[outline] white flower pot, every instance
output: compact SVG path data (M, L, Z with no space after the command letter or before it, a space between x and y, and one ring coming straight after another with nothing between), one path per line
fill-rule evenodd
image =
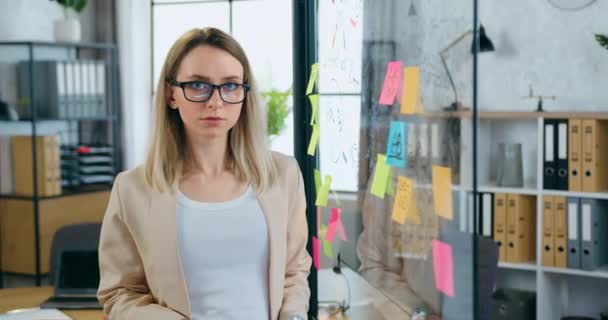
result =
M54 37L55 41L62 42L79 42L81 39L81 26L79 20L75 18L68 18L54 21Z

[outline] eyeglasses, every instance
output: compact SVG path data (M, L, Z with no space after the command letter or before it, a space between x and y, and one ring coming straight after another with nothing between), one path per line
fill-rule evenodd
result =
M179 82L175 80L168 80L169 84L180 87L182 88L185 98L190 101L195 102L205 102L209 100L217 87L221 99L225 102L231 104L237 104L242 102L245 100L246 94L250 88L248 84L230 83L224 83L218 85L200 81Z

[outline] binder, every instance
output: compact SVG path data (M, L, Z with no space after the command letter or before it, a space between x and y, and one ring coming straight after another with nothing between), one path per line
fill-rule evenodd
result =
M508 194L507 197L507 253L507 262L529 262L535 260L536 253L534 244L535 242L534 232L535 228L535 206L534 197L521 195Z
M30 61L20 61L17 67L18 79L18 100L22 102L19 104L18 113L22 119L31 119L33 116L33 108L36 107L36 117L39 119L56 119L60 117L60 111L62 102L63 88L62 83L64 82L63 65L55 61L47 60L45 61L35 61L30 65ZM30 69L32 69L32 77L30 80Z
M0 194L12 194L14 191L12 162L11 151L11 136L0 136Z
M38 196L51 196L61 194L60 168L59 151L54 149L59 147L58 138L55 136L36 136L36 148ZM15 195L31 196L34 194L33 177L34 170L32 150L33 138L30 136L13 136L11 139L14 185Z
M555 189L557 184L557 177L556 173L557 167L555 155L556 139L555 134L556 120L546 119L545 118L543 126L543 160L543 189Z
M74 80L73 87L74 91L73 102L74 102L73 107L73 113L70 115L76 118L81 118L83 115L83 72L82 63L78 60L73 62L73 69L74 75L73 73Z
M567 268L568 262L567 250L568 244L566 223L567 219L567 208L566 210L567 202L566 197L554 197L554 208L555 212L554 219L554 241L555 263L555 267Z
M582 252L581 265L583 270L593 270L598 268L602 265L606 263L607 248L606 247L606 232L607 224L606 206L600 201L596 199L581 199L581 220Z
M75 110L75 98L74 100L75 92L74 87L75 83L74 72L74 66L72 61L66 61L64 66L65 76L65 81L66 85L65 90L66 95L65 100L66 105L65 107L66 113L65 118L73 118Z
M602 192L608 190L608 154L607 141L608 131L606 123L598 120L590 120L582 119L583 133L583 161L582 165L584 174L582 180L584 192Z
M414 167L414 162L416 158L417 149L416 147L416 143L418 139L417 130L417 125L414 123L408 123L407 127L408 133L407 131L408 138L406 142L407 144L407 155L408 159L407 164L408 167Z
M543 196L542 226L542 246L543 250L542 255L542 266L555 266L555 251L554 222L555 213L554 206L555 202L554 197L550 196Z
M481 230L479 231L482 236L492 237L493 233L492 227L493 211L493 193L480 193L481 199L481 204L480 208L481 208L480 220Z
M568 268L581 268L581 225L580 202L579 198L573 198L571 197L567 199L568 203L567 211L568 219L567 223L568 229Z
M556 184L555 188L558 190L568 190L569 185L568 178L569 173L568 166L568 120L566 119L555 120L556 124Z
M428 161L429 155L429 151L428 124L424 123L421 123L418 128L419 132L420 149L419 147L420 154L420 157L421 161Z
M97 61L95 68L96 68L95 73L95 84L97 100L97 107L98 111L97 112L98 116L107 116L106 97L106 65L104 61Z
M440 130L439 123L437 122L431 122L430 125L431 138L430 140L431 162L437 164L441 164L440 152L440 148L441 146L439 136L440 138Z
M569 186L568 190L573 191L582 191L582 119L569 119L568 136L568 161L569 173L568 182Z
M507 195L503 193L494 193L494 206L493 215L494 213L493 238L499 248L499 261L507 261L506 243L507 243L506 231L507 217Z

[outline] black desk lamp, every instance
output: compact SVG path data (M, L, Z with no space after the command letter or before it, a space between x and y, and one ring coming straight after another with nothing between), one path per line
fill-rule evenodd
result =
M453 79L446 62L446 56L447 52L459 43L468 36L473 34L473 28L463 33L450 43L447 47L440 51L440 55L443 66L446 71L449 80L454 94L454 102L448 107L445 109L452 111L461 109L462 105L458 99L458 95ZM494 46L492 42L486 34L485 29L481 24L478 32L479 42L479 52L489 52L495 50ZM476 44L475 38L473 41L471 48L471 53L475 54Z

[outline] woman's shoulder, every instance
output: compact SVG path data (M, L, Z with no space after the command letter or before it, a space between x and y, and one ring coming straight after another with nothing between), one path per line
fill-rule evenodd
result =
M282 176L290 171L299 170L299 166L295 158L291 156L275 151L271 151L273 160L276 166L278 173Z
M147 185L145 181L145 174L143 164L134 168L122 171L116 176L115 183L119 189L124 190L147 190Z

